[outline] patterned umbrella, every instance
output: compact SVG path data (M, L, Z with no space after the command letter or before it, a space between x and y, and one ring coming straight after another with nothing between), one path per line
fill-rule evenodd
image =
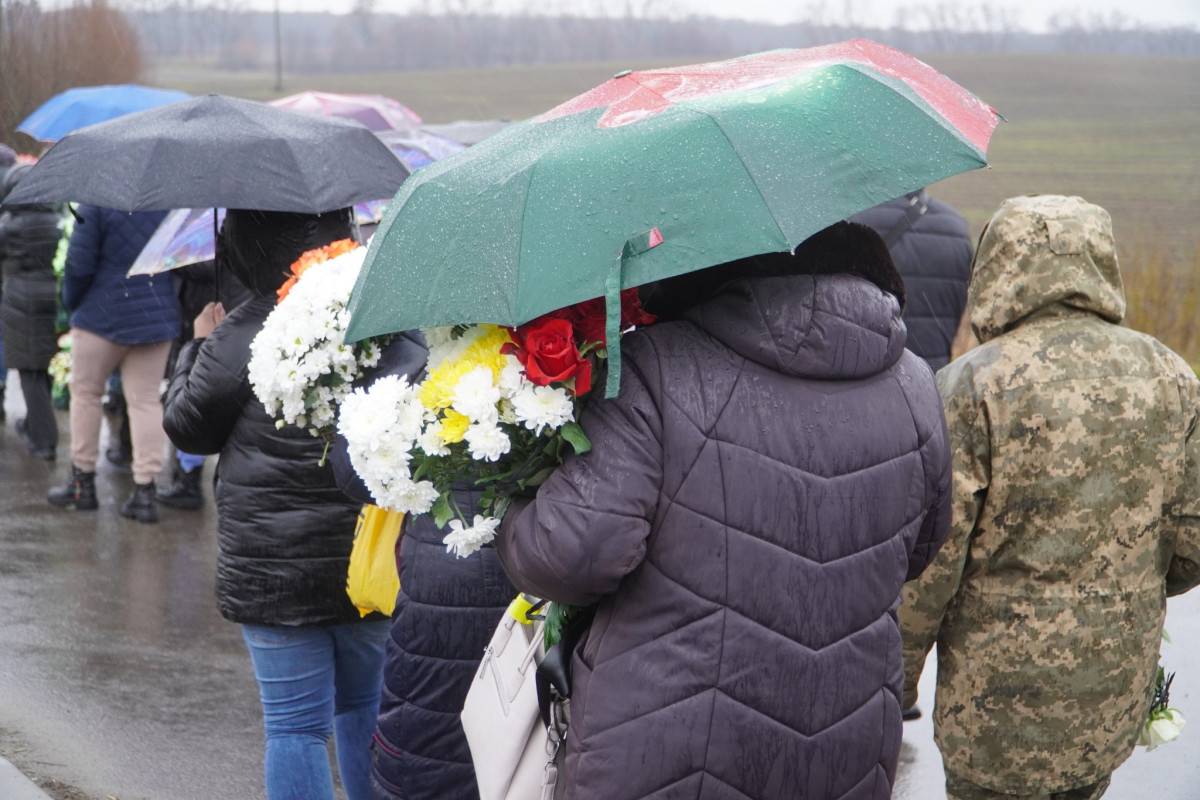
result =
M421 124L421 119L416 113L396 100L377 94L344 94L313 91L306 91L270 101L270 105L300 111L357 120L373 131L396 130L410 130Z

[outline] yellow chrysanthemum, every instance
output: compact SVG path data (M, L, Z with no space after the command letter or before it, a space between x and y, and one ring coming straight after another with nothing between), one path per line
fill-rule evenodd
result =
M471 423L470 418L449 408L442 417L440 428L437 433L438 438L445 446L462 441L468 428Z
M444 361L430 372L428 376L421 384L419 390L419 397L423 406L428 409L436 412L448 408L452 403L455 389L461 377L474 368L466 358L454 362Z
M504 359L500 352L501 347L512 340L507 330L499 326L483 324L479 326L483 332L465 351L464 358L477 366L486 366L490 368L493 374L493 379L497 379L504 365Z

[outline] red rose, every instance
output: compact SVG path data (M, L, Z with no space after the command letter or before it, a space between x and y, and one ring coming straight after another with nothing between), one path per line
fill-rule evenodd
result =
M606 317L605 302L603 298L595 298L572 306L567 309L578 341L582 344L587 343L594 343L603 345L606 341Z
M552 315L569 320L574 328L577 342L581 345L588 343L606 345L606 303L604 298L594 298L551 313ZM629 288L620 293L622 306L620 328L623 331L632 327L647 325L655 321L656 317L644 311L636 288Z
M542 317L512 331L513 346L506 345L501 351L514 354L523 365L527 378L534 384L543 386L574 379L574 394L581 395L590 391L592 366L590 361L580 356L575 340L571 323L567 319Z
M648 325L656 321L656 316L645 311L642 307L637 287L621 291L622 312L621 325L622 331L631 327Z

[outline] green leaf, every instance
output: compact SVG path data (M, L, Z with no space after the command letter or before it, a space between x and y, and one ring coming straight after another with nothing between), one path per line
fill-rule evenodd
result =
M573 616L582 609L582 607L554 602L547 604L545 611L546 620L544 630L544 642L547 649L554 645L560 640L563 629Z
M440 528L445 526L454 515L453 511L450 505L448 495L446 494L440 494L437 500L432 506L431 511L434 517L435 524Z
M519 482L520 487L523 489L530 487L536 487L545 482L554 471L556 467L552 466L548 466L543 468L527 479Z
M582 454L590 451L591 447L590 441L579 424L574 422L568 422L561 427L560 432L563 438L570 443L576 454Z

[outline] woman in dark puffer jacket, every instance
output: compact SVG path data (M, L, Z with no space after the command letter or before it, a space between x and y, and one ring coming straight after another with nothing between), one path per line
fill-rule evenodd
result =
M59 436L52 400L52 381L48 370L50 361L58 349L55 325L58 307L58 291L53 262L62 233L59 225L62 215L49 205L28 205L15 207L0 215L0 271L3 277L3 289L0 301L0 330L6 346L7 368L18 369L27 415L15 424L32 455L51 461L55 459ZM0 199L5 198L33 165L21 164L8 168L0 182Z
M387 651L372 773L372 797L376 800L478 800L478 791L470 751L459 719L475 671L503 613L516 594L501 565L495 549L486 547L463 559L448 554L443 541L446 531L437 527L429 514L408 518L397 555L400 583ZM416 380L425 368L428 351L420 332L403 332L384 349L374 379L388 375L406 375ZM355 474L341 437L329 455L344 491L365 503L373 502L368 491ZM455 494L459 508L474 508L479 498L464 487Z
M838 222L788 253L752 258L662 283L660 297L691 295L677 319L626 336L620 396L591 404L581 420L594 449L568 459L539 490L536 500L513 503L496 540L502 562L518 588L558 602L598 605L591 629L573 656L574 687L565 771L566 793L572 800L654 798L817 800L883 800L891 795L901 738L901 649L897 613L903 581L916 577L934 555L949 524L949 454L942 409L929 366L904 348L903 287L880 236L864 226Z
M261 690L267 741L265 772L268 800L333 800L334 792L325 742L335 731L339 772L349 800L364 800L369 796L370 744L378 708L380 680L388 621L375 613L363 619L346 594L346 579L359 505L338 490L331 465L321 462L325 444L295 425L279 428L252 391L247 375L251 343L276 303L276 289L287 279L291 263L306 251L352 235L352 217L343 211L320 215L228 210L219 244L235 277L254 295L224 317L219 305L210 303L196 319L193 340L182 346L167 396L164 424L174 445L192 454L219 454L214 492L218 511L217 601L223 617L241 624Z

